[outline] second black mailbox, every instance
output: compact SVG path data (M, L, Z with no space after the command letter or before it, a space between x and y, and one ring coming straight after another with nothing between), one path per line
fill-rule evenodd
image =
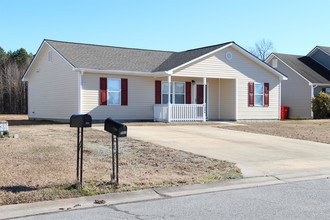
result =
M118 137L126 137L127 135L127 126L114 120L110 118L105 119L104 130Z
M91 115L87 114L75 114L70 117L70 127L91 127L92 125L92 119Z

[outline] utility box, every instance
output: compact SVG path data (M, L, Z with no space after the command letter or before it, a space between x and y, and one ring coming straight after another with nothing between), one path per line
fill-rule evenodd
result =
M8 122L5 120L0 120L0 137L8 136L9 135L9 131Z
M75 114L70 117L70 127L92 127L92 119L91 115L87 114Z
M9 128L8 130L8 122L4 120L0 120L0 132L4 132L2 133L8 132Z
M110 118L105 119L104 130L118 137L126 137L127 135L127 126L114 120Z

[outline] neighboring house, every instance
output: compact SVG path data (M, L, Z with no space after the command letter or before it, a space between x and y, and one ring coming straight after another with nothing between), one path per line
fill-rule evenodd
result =
M287 76L289 78L281 84L281 93L282 105L289 107L289 118L313 118L313 113L311 107L311 101L313 97L322 91L330 93L330 48L317 46L310 53L305 56L274 53L269 56L266 60L267 63Z
M281 81L287 79L284 75L258 59L233 42L179 52L158 51L74 43L49 40L44 40L23 77L23 81L28 81L28 115L30 119L68 120L72 114L90 114L94 120L103 120L109 117L119 120L190 121L221 120L276 120L280 118L280 89Z

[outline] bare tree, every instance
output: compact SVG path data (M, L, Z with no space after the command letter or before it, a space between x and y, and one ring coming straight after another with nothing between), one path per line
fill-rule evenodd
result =
M22 82L21 79L30 61L32 56L26 52L23 48L13 52L9 51L7 54L0 46L0 113L27 113L27 87L26 82Z
M263 61L274 51L274 49L272 41L264 39L261 39L255 43L255 47L254 48L250 48L249 51L251 53Z

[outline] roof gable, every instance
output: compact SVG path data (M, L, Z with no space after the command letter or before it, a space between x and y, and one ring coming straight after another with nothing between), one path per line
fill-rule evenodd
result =
M252 55L248 52L233 42L229 42L221 44L205 47L179 52L165 51L149 50L98 45L67 42L51 40L45 39L41 45L35 57L37 57L42 46L46 44L54 50L71 66L76 69L86 69L98 71L117 71L137 73L155 73L160 72L173 71L178 68L188 65L193 62L197 61L210 54L212 54L228 46L232 46L241 52L241 53L254 61L282 79L286 79L286 77L279 72ZM27 75L29 69L28 69L25 75Z
M273 53L272 55L276 57L291 68L292 69L299 74L308 81L313 84L330 84L330 71L328 70L310 57L308 56L295 55L287 54ZM268 62L271 59L267 59Z

